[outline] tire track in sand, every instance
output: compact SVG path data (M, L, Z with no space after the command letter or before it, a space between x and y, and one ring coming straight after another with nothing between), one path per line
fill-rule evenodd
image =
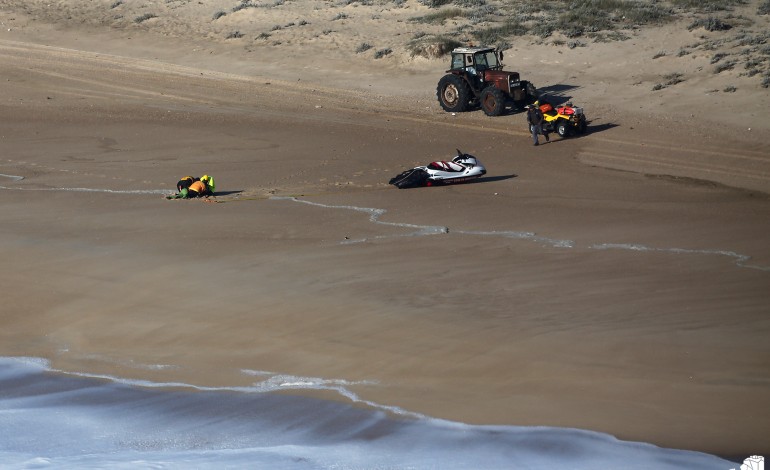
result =
M770 193L770 149L730 148L717 148L713 145L701 144L677 146L662 140L631 141L589 135L585 140L589 143L578 151L576 157L579 162L587 165L650 175L680 177L713 182L729 186Z
M382 123L421 123L453 129L471 129L479 133L523 136L527 133L517 127L511 128L510 119L492 120L472 113L464 114L461 119L450 118L445 113L429 112L422 107L407 104L403 97L386 97L390 105L384 107L378 102L384 98L361 91L343 90L271 79L274 86L265 88L264 78L208 71L147 59L141 59L2 40L0 44L0 59L24 72L58 77L62 92L93 94L106 98L128 99L193 105L214 106L221 111L259 109L260 113L296 120L317 120L356 123L362 115L376 115ZM587 165L651 175L664 175L710 181L729 186L770 193L770 148L757 144L754 149L745 144L738 148L726 144L721 148L709 141L695 141L683 146L669 136L646 138L643 142L637 138L623 139L612 129L591 133L589 127L589 133L576 141L572 148L578 161ZM321 100L325 109L343 111L335 114L307 112L307 108L293 110L291 104L308 96ZM380 106L369 106L376 101Z

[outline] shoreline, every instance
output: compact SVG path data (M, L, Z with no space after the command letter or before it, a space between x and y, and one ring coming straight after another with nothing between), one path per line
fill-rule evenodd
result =
M725 459L692 451L661 448L645 443L620 441L608 435L579 429L525 428L514 426L474 426L417 416L398 418L371 408L358 408L345 403L330 403L312 397L238 390L215 390L183 391L174 383L170 389L84 377L70 377L41 370L40 360L0 358L0 381L3 391L19 392L33 386L37 392L33 398L13 395L10 400L0 392L0 406L10 412L3 424L20 428L0 452L5 464L15 467L44 464L67 468L125 464L171 468L255 465L285 468L333 468L341 464L348 465L431 468L461 469L481 465L487 468L508 468L512 462L522 465L591 469L598 465L611 468L621 463L628 468L686 468L719 469L732 463ZM55 410L60 418L43 432L19 424L41 421L41 414ZM47 433L45 451L28 444L41 439ZM115 429L114 421L123 424Z
M0 274L5 302L0 354L50 358L57 369L152 379L154 372L132 370L122 362L176 365L169 379L206 385L247 383L237 370L272 370L299 377L335 377L350 381L377 380L382 388L354 392L376 403L470 424L547 425L593 429L633 440L724 455L761 454L770 421L768 401L767 272L740 267L737 256L751 256L750 265L770 267L767 144L756 138L721 140L734 130L698 128L679 133L667 115L652 123L641 114L623 114L632 103L603 101L595 88L586 108L594 128L585 138L558 140L533 151L520 115L486 118L481 111L454 116L441 112L432 94L434 76L422 76L398 95L388 87L409 82L408 74L384 85L382 76L371 78L373 92L347 92L319 79L318 85L251 77L241 63L222 57L221 70L199 58L181 65L150 56L139 60L121 40L108 41L109 34L78 38L84 48L68 48L69 32L55 49L0 39L0 61L4 75L0 174L24 176L1 186L55 191L2 191L0 251L11 269ZM451 156L457 146L479 157L490 171L485 179L466 185L401 191L386 185L388 179L408 167ZM225 195L220 204L161 200L157 196L65 191L61 188L100 188L116 191L152 191L171 186L182 174L213 174ZM416 226L449 227L437 236L410 236ZM687 182L704 176L745 189ZM156 47L171 56L184 50L172 40ZM311 204L266 199L272 196L299 196ZM353 207L383 211L373 224L370 211L344 210ZM647 177L662 169L672 177ZM572 241L569 248L548 241Z

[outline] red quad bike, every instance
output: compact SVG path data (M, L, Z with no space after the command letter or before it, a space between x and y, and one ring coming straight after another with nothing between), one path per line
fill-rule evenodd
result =
M539 105L541 111L544 117L544 121L542 127L543 132L555 132L562 137L566 137L574 133L583 134L587 131L587 121L582 107L575 107L571 102L567 102L565 105L554 108L551 104L545 102ZM532 130L532 125L530 125L530 133Z

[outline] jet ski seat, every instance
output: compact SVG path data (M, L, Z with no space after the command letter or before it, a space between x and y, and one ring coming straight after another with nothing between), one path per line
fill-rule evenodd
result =
M454 162L441 161L437 161L429 164L427 168L440 171L455 172L461 172L465 170L465 167L459 164Z

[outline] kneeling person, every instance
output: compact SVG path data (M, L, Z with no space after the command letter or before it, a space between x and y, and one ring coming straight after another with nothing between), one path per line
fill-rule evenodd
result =
M177 186L177 191L180 192L185 188L189 188L192 183L198 180L198 179L191 176L183 176L177 183L176 188Z
M200 179L200 181L204 183L207 189L207 194L210 195L214 195L215 191L215 182L213 177L209 175L203 175Z

